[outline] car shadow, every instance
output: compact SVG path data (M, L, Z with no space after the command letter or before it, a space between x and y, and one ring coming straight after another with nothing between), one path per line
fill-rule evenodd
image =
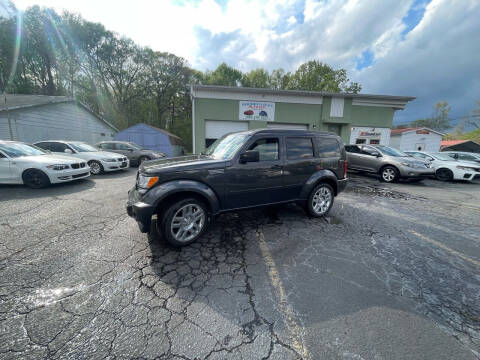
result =
M77 193L89 190L95 186L95 182L90 178L89 178L63 183L48 185L50 186L40 189L32 189L22 184L16 185L0 185L0 201L16 200L60 196Z
M92 179L104 179L117 178L121 178L133 175L136 173L137 169L131 167L126 169L115 171L109 172L105 172L101 174L97 175L91 175Z

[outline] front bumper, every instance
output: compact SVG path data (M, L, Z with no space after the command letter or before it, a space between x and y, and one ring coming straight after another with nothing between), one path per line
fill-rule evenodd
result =
M143 202L142 203L140 195L137 191L136 188L132 188L128 193L128 200L126 206L126 210L128 215L136 220L140 230L143 233L147 233L150 231L151 223L151 219L155 210L154 206Z
M457 180L464 180L471 181L477 178L480 178L480 172L475 169L467 170L455 169L457 170L453 172L454 174L454 179Z
M118 158L118 160L114 162L109 162L101 160L101 163L105 172L108 172L120 170L124 169L129 168L130 164L129 159L125 157L126 158Z
M90 176L90 169L87 165L86 167L77 169L68 169L59 171L51 170L45 171L49 177L51 183L60 183L65 182L82 179L86 178Z
M429 177L434 176L435 172L436 171L432 168L413 168L406 166L401 166L399 169L400 173L400 177L405 178L425 178Z

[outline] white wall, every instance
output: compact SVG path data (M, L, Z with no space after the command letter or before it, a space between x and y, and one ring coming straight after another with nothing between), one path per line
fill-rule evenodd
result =
M424 144L424 148L423 151L429 151L436 152L440 150L440 146L442 138L442 136L436 133L431 132L428 134L417 134L414 130L394 137L400 138L400 142L399 149L403 151L413 151L418 150L417 148L419 144Z

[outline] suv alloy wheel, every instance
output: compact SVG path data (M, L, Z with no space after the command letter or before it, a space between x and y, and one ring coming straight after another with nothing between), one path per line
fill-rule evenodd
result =
M203 234L207 226L208 218L208 212L206 206L200 201L194 198L186 198L171 204L163 213L161 224L157 221L157 229L173 247L177 247L184 246L194 242L196 240Z
M329 184L325 183L321 183L315 187L310 194L308 201L307 208L309 214L314 217L321 217L326 215L330 210L333 204L334 200L334 193L333 189Z
M382 181L389 183L394 182L398 179L398 171L395 167L391 166L385 166L381 171L381 177Z

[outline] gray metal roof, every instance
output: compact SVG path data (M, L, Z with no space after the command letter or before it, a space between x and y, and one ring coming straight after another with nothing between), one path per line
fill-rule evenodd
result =
M3 94L0 98L0 112L4 111L30 107L49 104L59 103L73 101L72 99L65 96L57 96L35 95L11 94L6 94L6 103Z
M339 93L325 92L290 90L281 90L262 88L236 87L230 86L204 85L191 85L192 90L202 90L225 91L243 93L247 93L268 94L272 95L279 94L297 96L310 96L314 97L327 96L362 99L382 99L389 100L412 101L416 97L408 96L381 95L369 94Z
M0 96L0 113L3 112L34 107L38 106L61 103L74 102L83 108L97 118L102 121L116 131L119 131L115 126L100 116L86 105L69 97L63 96L32 95L16 94L7 94Z

